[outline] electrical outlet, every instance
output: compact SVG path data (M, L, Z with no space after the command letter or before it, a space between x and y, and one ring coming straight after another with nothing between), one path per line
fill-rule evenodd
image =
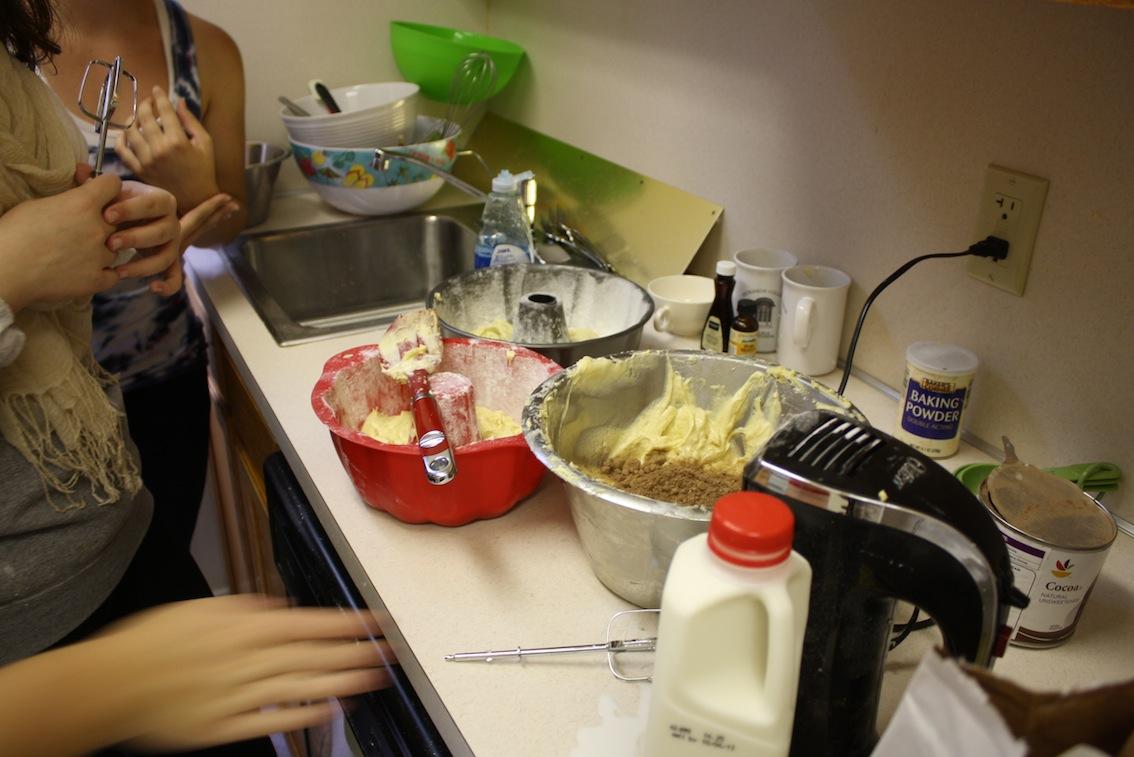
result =
M975 237L979 240L991 235L1006 240L1009 244L1007 258L999 261L977 257L969 258L967 271L973 277L1019 296L1023 295L1048 186L1048 180L990 164L986 176Z
M996 217L994 235L1006 239L1011 236L1015 236L1022 212L1022 202L1019 198L1011 197L998 192L993 194L992 202L996 209L994 213Z

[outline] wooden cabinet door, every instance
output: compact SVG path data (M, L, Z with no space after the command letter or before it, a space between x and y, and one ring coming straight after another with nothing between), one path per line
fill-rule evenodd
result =
M259 592L270 596L285 597L286 590L275 566L269 525L267 501L262 465L267 456L278 449L250 394L243 384L231 359L215 333L213 337L214 352L211 368L217 397L215 403L219 420L218 431L223 437L217 447L224 460L217 467L218 478L226 472L228 480L219 488L230 493L221 503L225 523L232 527L225 528L226 550L232 562L243 567L244 581L234 580L234 590ZM293 757L304 757L308 754L306 732L298 731L285 734Z
M250 542L247 546L252 568L252 573L256 591L272 596L286 597L286 590L276 568L272 548L265 488L262 473L262 465L253 462L247 450L237 441L233 448L237 463L235 467L236 486L239 496L243 530Z
M234 563L244 568L243 580L234 583L238 590L262 592L274 596L284 596L284 588L275 568L272 552L262 465L267 456L278 449L250 394L245 387L231 358L214 333L212 369L218 399L216 403L227 454L225 467L229 478L228 485L220 488L229 492L231 501L222 503L226 523L234 524L235 528L226 529L227 551Z

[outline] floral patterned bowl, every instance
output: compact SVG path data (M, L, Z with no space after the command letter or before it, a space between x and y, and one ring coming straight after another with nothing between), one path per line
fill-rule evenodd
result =
M373 147L339 148L318 146L292 141L293 155L301 171L312 186L327 203L346 212L365 215L381 215L405 211L426 202L441 188L442 180L424 168L394 158L389 160L385 170L373 165ZM384 147L387 152L407 154L449 172L456 158L456 134L449 137L402 146ZM414 133L422 139L441 133L442 119L418 116Z

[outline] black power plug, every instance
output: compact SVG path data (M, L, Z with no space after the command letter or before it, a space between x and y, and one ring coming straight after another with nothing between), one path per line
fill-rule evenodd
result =
M1008 241L995 236L988 236L985 239L973 244L968 250L970 254L995 260L1003 260L1007 257L1010 245Z

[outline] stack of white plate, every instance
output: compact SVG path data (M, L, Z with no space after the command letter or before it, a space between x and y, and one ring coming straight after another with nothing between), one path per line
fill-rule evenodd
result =
M342 112L331 114L312 94L294 99L295 103L308 112L310 116L297 116L282 108L280 115L292 141L329 147L353 147L366 146L379 147L403 145L412 140L417 110L418 85L405 82L382 82L356 85L331 89L331 94Z

